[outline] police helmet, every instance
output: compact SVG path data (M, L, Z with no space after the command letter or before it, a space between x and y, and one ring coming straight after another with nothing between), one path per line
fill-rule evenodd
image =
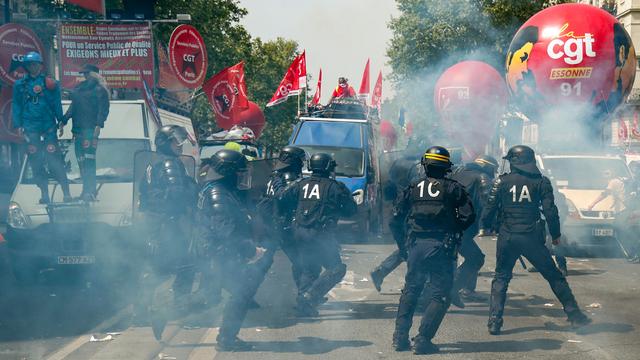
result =
M313 173L326 174L330 173L336 168L336 163L332 156L328 154L324 153L317 153L312 155L309 161L309 168Z
M23 61L25 63L33 63L31 62L39 63L43 63L43 60L41 55L40 54L40 53L33 51L31 51L24 56Z
M536 167L535 153L533 149L527 146L523 145L517 145L510 148L506 156L503 157L503 159L508 160L511 168L525 172L533 174L540 174L540 170Z
M156 133L155 140L155 144L158 152L162 153L166 155L181 155L175 153L171 146L172 142L175 141L178 146L182 146L188 139L188 134L185 128L177 125L168 125L160 128Z
M431 166L438 167L446 169L450 169L452 165L450 158L451 157L449 152L446 148L439 146L432 146L426 150L421 160L421 164L426 168Z
M298 147L292 146L285 146L280 152L278 162L275 167L275 170L282 170L288 168L293 168L302 169L304 162L306 158L306 152L302 149Z
M244 155L236 151L227 149L221 149L213 155L211 157L208 161L210 168L218 175L211 178L211 180L217 180L223 178L237 181L237 185L239 189L246 189L250 188L250 177L249 177L247 160Z
M494 174L497 169L499 166L498 161L493 157L489 155L481 155L474 160L474 163L480 166L482 170L490 174Z

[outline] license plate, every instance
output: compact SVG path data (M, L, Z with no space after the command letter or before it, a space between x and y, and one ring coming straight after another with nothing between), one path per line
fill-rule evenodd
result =
M592 234L599 237L612 236L614 235L614 231L613 229L601 228L595 228L594 230L593 228Z
M87 264L94 264L95 262L95 256L58 256L57 262L62 265L66 265Z

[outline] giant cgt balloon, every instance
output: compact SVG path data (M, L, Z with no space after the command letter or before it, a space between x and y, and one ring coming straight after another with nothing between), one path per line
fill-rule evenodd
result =
M464 147L463 160L470 161L484 152L486 146L494 135L498 121L505 111L508 97L508 92L504 81L499 72L486 63L478 61L463 61L448 68L440 77L436 83L434 90L434 102L441 119L444 130L455 145Z
M249 101L248 104L249 104L248 108L242 111L239 116L237 121L235 121L233 125L238 125L250 128L254 133L256 139L260 137L265 125L265 117L262 111L258 105L253 102Z
M635 51L630 37L621 24L611 15L598 7L582 4L562 4L545 9L536 14L523 24L514 37L509 48L506 61L506 79L511 92L523 110L535 120L542 109L547 110L569 105L591 104L600 114L612 113L630 92L634 81L636 61Z

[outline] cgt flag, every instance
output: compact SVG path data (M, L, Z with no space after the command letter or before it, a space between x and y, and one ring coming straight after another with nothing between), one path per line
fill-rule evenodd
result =
M66 0L66 2L73 4L91 11L105 15L105 1L103 0Z
M319 74L316 91L315 90L314 96L311 103L314 105L315 105L319 104L321 96L322 73L322 69L320 69Z
M306 87L306 58L305 51L294 59L274 95L266 106L270 107L286 101L289 96L299 95L301 93L302 89Z
M371 101L371 106L374 107L378 108L379 113L380 112L382 93L382 72L380 71L377 78L374 88Z
M362 78L360 88L358 94L361 99L366 100L370 92L370 59L368 59L366 64L365 67Z
M216 116L216 123L223 129L228 130L234 125L242 111L248 109L249 103L246 94L246 85L244 81L244 63L241 62L233 66L224 69L204 83L202 88L208 99Z

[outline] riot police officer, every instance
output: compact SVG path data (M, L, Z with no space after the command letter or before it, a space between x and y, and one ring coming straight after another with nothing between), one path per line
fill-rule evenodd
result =
M237 337L250 303L260 284L255 278L258 274L256 263L264 256L266 249L256 246L252 239L250 223L251 219L242 190L246 190L251 186L246 157L240 153L232 150L224 149L214 154L208 162L210 170L199 193L197 205L199 223L203 230L203 235L208 245L209 255L213 257L216 267L215 271L219 272L223 287L229 291L231 296L224 309L222 323L217 340L217 348L222 351L246 350L252 347Z
M586 325L592 321L580 310L565 278L557 268L545 243L545 232L544 223L541 219L541 210L544 215L554 245L559 244L561 236L558 210L554 202L553 190L549 179L541 174L536 165L534 151L529 146L517 145L510 149L504 159L509 160L510 172L499 177L494 183L481 218L481 223L484 228L490 227L496 216L499 220L499 232L497 244L497 258L495 274L491 290L490 313L488 324L489 334L498 335L503 324L503 315L508 285L512 277L513 266L522 254L538 269L562 304L570 322L575 326Z
M26 140L27 152L34 179L41 192L40 204L46 204L50 202L48 187L48 175L45 164L56 180L60 184L65 202L72 201L65 169L56 134L56 129L64 120L61 102L61 93L59 85L53 78L43 75L43 61L41 55L36 52L29 52L24 58L23 62L28 74L16 81L13 88L12 109L13 125Z
M430 299L425 310L418 334L414 339L414 353L419 354L437 353L438 349L431 341L440 325L450 304L450 297L460 233L469 227L475 219L475 215L472 203L463 186L455 181L445 177L451 166L449 151L442 147L434 146L426 151L421 161L426 173L425 177L413 181L396 204L390 226L398 246L404 251L408 248L407 264L408 268L398 310L393 338L393 345L396 351L410 350L409 333L419 297L429 275Z
M196 202L197 188L194 180L189 175L179 156L182 152L182 146L188 138L185 128L175 125L161 127L156 133L155 140L157 155L147 166L144 179L140 185L140 210L145 216L145 231L149 260L142 278L143 301L151 301L150 314L155 337L159 340L168 319L168 310L180 310L186 307L186 302L191 290L195 271L189 249L190 245L188 231L191 227L187 222L192 218L191 214ZM172 285L173 299L158 299L156 288L165 279L173 274L177 275ZM154 292L156 297L152 299Z
M294 240L299 250L299 260L303 268L302 276L299 281L299 293L297 301L297 308L300 315L305 316L313 316L317 315L316 307L324 301L324 297L336 284L340 282L346 273L346 265L342 262L340 254L340 246L335 234L338 218L351 216L357 212L357 206L346 186L331 177L337 164L329 154L321 153L316 153L309 159L309 169L313 172L310 177L298 180L290 185L282 194L279 203L280 213L286 213L295 209L293 224L293 230ZM320 268L324 268L323 272L319 275Z
M291 229L292 213L286 213L279 216L274 216L277 211L277 201L287 186L302 177L302 170L306 157L306 153L303 149L293 146L286 146L280 151L278 160L270 177L269 177L265 191L257 207L263 223L266 225L266 236L262 242L265 248L270 250L265 257L268 261L263 260L264 266L260 282L262 282L273 262L273 256L279 245L292 264L292 275L297 288L299 286L299 282L302 271L299 263L299 259L294 241L287 233Z
M472 300L477 299L475 292L477 282L478 274L484 263L485 255L474 240L475 235L477 235L479 230L478 222L474 222L463 234L462 241L459 252L464 258L464 262L458 267L454 283L452 297L452 303L457 306L465 307L459 296L461 295L468 300ZM475 210L477 214L481 214L483 208L489 193L499 164L495 158L489 155L481 155L472 162L459 167L454 170L450 177L464 186L471 199Z

